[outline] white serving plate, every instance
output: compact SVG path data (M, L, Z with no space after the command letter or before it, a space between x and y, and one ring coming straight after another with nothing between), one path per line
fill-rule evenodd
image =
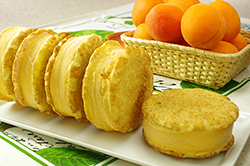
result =
M0 120L7 123L52 137L72 143L122 159L141 165L156 165L173 166L171 165L185 166L208 165L233 166L237 160L248 138L250 130L250 113L244 112L240 112L240 115L235 124L233 131L236 140L234 146L227 152L220 153L220 154L211 158L203 159L182 159L163 154L155 150L144 141L142 134L142 127L131 133L122 134L115 132L106 132L98 129L93 125L89 123L81 123L72 118L65 118L54 115L46 115L42 114L38 111L31 108L23 107L14 102L0 103Z

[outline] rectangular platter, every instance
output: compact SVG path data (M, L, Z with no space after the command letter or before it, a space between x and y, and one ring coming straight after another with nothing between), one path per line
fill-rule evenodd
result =
M46 115L42 114L38 111L31 108L25 108L14 102L7 103L3 103L0 107L0 120L7 123L45 135L66 141L72 143L116 157L140 165L160 165L164 166L171 165L186 166L193 165L191 166L200 165L223 165L227 166L234 165L246 142L249 135L250 129L249 121L250 117L250 113L244 112L240 112L240 116L235 123L233 131L236 140L234 146L228 152L224 152L214 157L205 159L181 159L160 153L155 150L144 141L142 134L142 127L133 132L125 134L114 132L106 132L98 129L93 125L89 123L81 123L72 118L65 118L54 115Z

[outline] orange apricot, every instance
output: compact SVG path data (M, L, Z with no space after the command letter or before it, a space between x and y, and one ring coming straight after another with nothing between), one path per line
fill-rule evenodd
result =
M174 5L166 3L162 4L159 4L153 7L148 14L145 21L146 27L149 33L152 38L158 41L174 43L178 43L182 39L181 28L180 23L181 25L181 19L183 15L183 11L178 7Z
M224 18L220 12L219 14L220 19L220 23L221 23L219 28L216 34L209 40L208 41L203 43L203 45L207 48L212 48L217 43L221 41L225 33L226 26Z
M222 40L227 41L229 41L233 39L237 36L240 31L241 27L241 23L239 15L235 8L232 5L225 1L221 0L216 0L213 2L209 4L213 6L214 6L217 10L221 12L225 20L226 24L226 31L224 36Z
M246 45L247 47L247 42L243 35L239 33L233 40L229 41L229 42L235 46L239 51L242 50Z
M225 33L226 25L225 26L225 21L222 15L217 9L210 5L206 4L199 3L190 7L184 14L181 21L181 31L184 38L187 42L188 43L193 47L204 49L210 49L212 48L220 42L223 37Z
M168 0L168 3L170 3L177 6L184 12L190 7L196 4L200 3L200 1L198 0ZM166 3L165 0L164 2Z
M152 8L153 7L158 4L163 3L164 3L163 0L137 0L134 4L132 12L132 20L134 24L136 27L142 23L145 23L145 18L148 13Z
M218 44L211 49L208 50L210 51L220 53L230 54L231 53L237 53L239 50L232 44L228 42L224 41L220 41Z
M146 28L146 27L145 23L143 23L139 25L136 29L133 35L134 38L138 38L142 39L151 40L153 39L148 32Z

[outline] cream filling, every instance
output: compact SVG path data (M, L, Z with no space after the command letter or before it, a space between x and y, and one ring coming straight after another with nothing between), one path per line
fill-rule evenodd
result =
M51 94L53 101L55 109L59 112L64 116L70 116L74 117L74 113L72 113L70 107L68 97L68 77L70 70L70 66L76 54L77 49L81 44L81 43L85 41L89 38L85 36L81 36L83 37L70 38L61 48L56 58L55 63L52 70L50 84Z
M161 149L169 151L173 151L180 154L185 154L186 157L198 156L207 154L213 152L220 152L229 142L231 138L232 128L233 128L233 124L228 127L229 128L219 130L205 131L197 131L189 132L175 131L160 127L151 123L144 119L143 121L143 125L144 133L149 142L155 146Z
M0 88L0 95L4 96L8 98L10 98L10 97L7 93L5 86L4 79L4 74L2 68L3 70L2 64L3 66L3 57L5 54L6 50L10 47L11 43L16 35L21 31L27 28L19 27L14 27L16 28L11 28L6 31L2 34L0 36Z
M95 71L95 73L98 75L94 75L95 81L94 79L95 87L94 85L96 94L95 99L95 100L99 102L99 107L94 108L95 116L100 118L95 122L95 124L108 131L116 131L116 127L112 125L114 124L111 117L112 115L112 111L114 111L115 112L111 106L110 99L110 87L110 83L112 80L112 76L111 76L113 72L115 63L117 62L117 54L124 54L125 50L119 48L113 47L113 50L106 51L106 55L104 56L100 56L102 64L100 65L102 66L96 66Z
M44 33L37 37L32 38L30 42L26 47L25 51L23 52L22 59L20 63L19 73L19 84L22 90L23 95L25 104L28 106L30 106L36 109L38 109L38 106L35 100L34 95L32 89L32 84L33 78L32 80L33 66L35 59L36 61L36 56L37 56L42 46L51 36L51 34L45 33Z

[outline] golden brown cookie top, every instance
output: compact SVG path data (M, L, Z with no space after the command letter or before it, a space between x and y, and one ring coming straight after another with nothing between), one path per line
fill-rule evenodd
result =
M196 88L198 89L178 89L166 90L159 94L155 94L150 97L143 103L142 108L144 117L148 121L154 124L171 130L178 131L198 131L211 130L222 129L226 128L232 124L238 117L238 107L227 97L222 95L215 92L210 91Z
M83 95L85 112L89 121L99 128L108 131L118 131L124 133L132 131L139 127L142 121L142 117L141 106L144 100L152 94L153 88L153 72L151 66L151 61L149 56L145 50L138 46L133 46L124 48L116 41L110 41L106 42L94 52L90 59L90 62L86 70L83 83Z

